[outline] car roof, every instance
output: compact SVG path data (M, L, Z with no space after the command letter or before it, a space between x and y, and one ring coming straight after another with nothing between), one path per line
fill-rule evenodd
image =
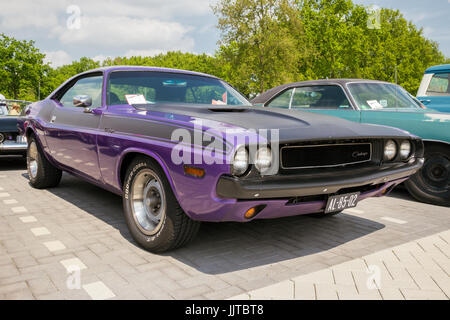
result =
M445 64L443 65L438 65L430 67L427 69L426 69L425 73L433 73L447 71L447 72L450 71L450 64Z
M324 79L303 81L284 84L270 89L261 94L254 98L251 102L254 104L260 103L264 103L280 92L286 89L299 86L306 86L311 85L309 86L320 85L335 85L337 84L343 86L348 83L387 83L391 84L390 82L375 80L364 79L340 78L335 79Z
M199 72L192 71L179 69L159 67L145 66L121 65L119 66L112 66L102 67L94 69L89 70L78 75L81 75L86 73L97 72L101 72L124 71L146 71L161 72L165 72L183 74L202 76L218 79L216 76L211 75Z

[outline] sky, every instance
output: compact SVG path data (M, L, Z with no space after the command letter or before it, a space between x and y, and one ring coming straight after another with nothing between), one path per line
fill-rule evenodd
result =
M185 52L214 54L220 34L216 28L217 18L210 7L218 0L53 0L2 0L0 4L0 31L21 40L35 40L37 47L47 55L47 60L54 68L85 56L101 61L108 57L142 55L153 55L173 50ZM354 0L354 3L399 9L408 20L412 20L416 25L423 28L425 36L438 42L441 49L446 56L450 58L450 0Z

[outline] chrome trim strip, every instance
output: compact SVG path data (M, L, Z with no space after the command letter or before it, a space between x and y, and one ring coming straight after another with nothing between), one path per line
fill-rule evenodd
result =
M371 141L366 143L351 143L329 144L314 145L296 146L284 146L280 148L280 167L283 169L288 169L286 170L295 169L321 168L336 167L347 165L350 164L356 164L361 163L368 162L372 160L373 148ZM333 165L317 166L292 167L284 167L283 164L282 153L283 149L288 148L295 148L316 147L330 146L349 145L367 145L367 143L370 147L370 155L369 159L361 161L345 163Z
M7 142L6 140L5 143L0 143L0 151L4 151L23 150L27 150L28 145L25 143L18 143L14 142L8 143Z

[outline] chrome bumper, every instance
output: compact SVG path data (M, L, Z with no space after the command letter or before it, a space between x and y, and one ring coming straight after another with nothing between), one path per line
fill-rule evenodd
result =
M2 143L0 143L0 152L11 152L18 151L16 152L26 151L28 146L25 138L24 140L14 141L5 141Z

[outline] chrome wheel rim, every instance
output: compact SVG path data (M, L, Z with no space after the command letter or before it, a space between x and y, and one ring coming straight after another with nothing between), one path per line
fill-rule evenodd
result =
M31 142L29 149L28 158L28 167L29 175L33 178L35 178L37 176L38 168L37 156L38 154L37 147L35 142Z
M166 212L166 196L160 179L151 169L145 169L138 173L133 182L131 193L131 205L135 222L139 229L146 235L155 235L159 230L164 220Z

